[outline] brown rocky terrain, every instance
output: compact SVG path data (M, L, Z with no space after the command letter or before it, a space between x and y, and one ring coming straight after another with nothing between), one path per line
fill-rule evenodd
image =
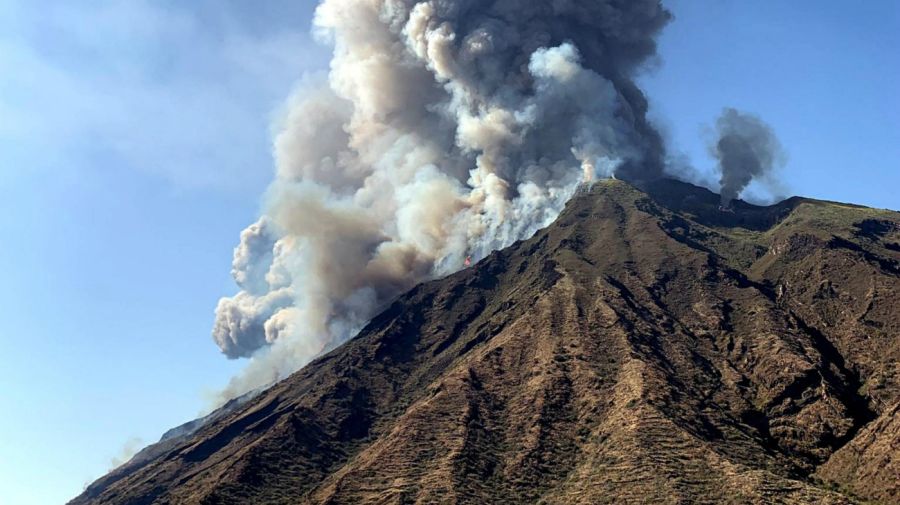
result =
M718 195L683 183L660 181L642 191L624 182L605 181L575 197L554 225L456 275L418 286L391 305L355 339L254 398L213 419L196 432L174 439L92 484L73 504L385 503L538 503L571 504L630 503L900 503L900 214L796 197L766 208L737 202L733 213L718 210Z

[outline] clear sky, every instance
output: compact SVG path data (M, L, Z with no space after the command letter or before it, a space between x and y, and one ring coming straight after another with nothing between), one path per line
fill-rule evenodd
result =
M61 504L103 473L128 447L156 440L164 430L191 419L208 406L208 396L242 366L222 358L209 335L216 300L235 291L229 274L232 250L242 229L256 218L260 197L271 175L270 125L295 82L306 73L327 69L327 49L315 46L308 33L314 1L166 0L0 0L0 263L0 505ZM706 154L705 133L724 105L757 113L773 126L790 155L781 177L789 193L900 209L900 56L900 2L669 0L677 19L662 36L659 63L641 79L675 153L685 155L702 172L714 165Z

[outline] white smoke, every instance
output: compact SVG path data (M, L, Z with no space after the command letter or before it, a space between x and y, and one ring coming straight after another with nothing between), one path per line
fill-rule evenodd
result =
M616 172L635 181L659 176L662 149L659 137L646 121L646 100L629 77L655 50L654 37L670 18L657 0L618 1L610 0L429 0L324 0L318 7L314 23L317 37L335 48L328 80L305 85L292 99L274 145L277 173L268 197L265 216L243 233L235 255L233 274L241 292L219 302L213 336L227 357L252 357L247 370L233 381L226 395L234 396L286 376L316 356L348 339L393 298L422 281L458 270L468 255L477 260L530 234L553 221L580 182Z
M123 445L116 456L112 457L109 462L109 471L113 470L129 462L146 444L140 437L130 437ZM90 482L85 485L85 490L90 483Z

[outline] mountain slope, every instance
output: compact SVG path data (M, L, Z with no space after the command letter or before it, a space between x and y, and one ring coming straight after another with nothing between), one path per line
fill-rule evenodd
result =
M377 317L354 340L169 447L157 457L119 470L92 485L71 504L229 503L851 503L864 499L900 504L896 474L899 436L895 414L900 396L900 215L890 212L796 198L768 208L737 202L734 213L718 211L718 195L683 183L661 181L642 191L620 181L605 181L574 198L554 225L462 272L415 288Z

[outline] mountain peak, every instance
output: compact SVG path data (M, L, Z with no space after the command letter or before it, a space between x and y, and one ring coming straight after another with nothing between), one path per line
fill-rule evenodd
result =
M98 482L71 503L535 503L764 503L853 503L859 498L896 502L898 461L891 448L900 441L897 421L900 298L900 216L891 212L798 198L763 207L735 201L732 209L720 209L718 195L678 181L658 181L643 188L611 179L593 185L574 197L553 225L459 273L418 286L392 303L351 341L259 395L167 446L160 454Z

